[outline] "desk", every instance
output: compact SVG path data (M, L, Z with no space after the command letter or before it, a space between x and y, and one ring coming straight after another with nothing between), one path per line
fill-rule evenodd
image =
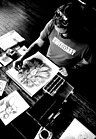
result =
M53 133L53 135L52 139L59 139L62 134L72 121L75 117L76 118L86 126L89 130L95 134L96 134L96 113L92 108L88 102L81 97L77 92L74 92L74 94L70 94L66 101L64 101L65 99L64 95L62 95L62 92L60 92L56 95L52 96L47 93L44 93L44 91L42 88L32 97L31 97L15 83L11 78L6 75L6 70L7 70L12 67L12 63L11 63L7 66L2 66L0 69L0 79L6 81L6 86L3 95L0 99L4 98L6 96L15 90L17 90L30 106L30 108L23 113L6 126L0 120L0 123L1 131L7 133L2 135L4 139L5 138L7 134L7 138L22 139L34 139L40 127L47 127L45 128ZM59 115L58 113L59 111Z
M29 97L19 86L6 75L4 69L6 67L2 67L4 68L0 69L0 78L7 81L6 87L5 88L5 92L4 92L2 97L4 97L14 90L18 90L22 96L30 105L30 109L29 109L25 112L19 116L8 125L6 127L0 120L0 127L2 127L2 131L4 131L7 135L7 137L19 139L30 139L34 138L36 134L41 126L46 126L47 129L52 131L54 136L53 135L52 139L58 139L71 122L72 122L73 118L77 118L80 121L90 130L95 134L96 130L96 114L86 100L82 100L84 99L79 95L76 93L75 95L75 93L69 96L67 102L62 104L61 102L65 99L60 96L56 97L52 97L47 94L42 93L42 89L32 98ZM59 108L60 110L60 115L54 120L50 120L50 123L48 120L48 116L53 112L57 112L58 110ZM6 135L3 134L4 138L5 138ZM45 115L42 114L45 113Z

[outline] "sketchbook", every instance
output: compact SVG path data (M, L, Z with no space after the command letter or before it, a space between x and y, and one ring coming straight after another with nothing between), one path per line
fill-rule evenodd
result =
M13 67L7 71L6 70L6 74L20 86L26 93L32 97L37 91L38 91L47 83L58 73L59 69L59 67L57 66L47 58L39 52L36 53L26 60L29 62L26 63L25 61L25 64L23 68L23 71L19 72L15 69Z

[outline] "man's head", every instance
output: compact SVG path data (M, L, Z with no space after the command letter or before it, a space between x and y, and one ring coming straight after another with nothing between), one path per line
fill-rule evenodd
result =
M56 29L58 29L58 31L60 27L62 30L61 32L62 34L64 29L64 33L69 35L70 34L74 32L78 29L79 31L79 27L80 29L82 25L83 26L84 19L84 15L83 8L85 7L81 6L82 5L78 2L71 2L67 3L63 5L58 8L57 9L55 12L53 19L54 24Z

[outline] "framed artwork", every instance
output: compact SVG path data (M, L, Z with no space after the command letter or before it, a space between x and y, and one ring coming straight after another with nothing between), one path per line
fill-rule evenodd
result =
M13 67L6 72L8 76L10 76L24 91L32 97L37 91L38 91L47 83L58 73L59 69L59 67L57 66L42 54L39 52L36 53L30 57L25 61L24 62L22 70L19 71L19 72L15 69Z
M30 107L27 103L17 91L15 89L15 91L11 93L7 96L1 100L0 101L0 118L5 125L7 125L13 120L21 114Z
M80 122L75 118L74 118L70 125L68 127L65 131L60 138L61 139L95 139L96 136L86 127Z

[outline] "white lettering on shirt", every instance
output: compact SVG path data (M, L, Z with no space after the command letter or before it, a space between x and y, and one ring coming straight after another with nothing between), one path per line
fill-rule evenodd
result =
M52 42L64 51L68 53L68 54L75 55L73 54L77 51L76 50L68 46L59 40L58 38L54 37L52 41Z

